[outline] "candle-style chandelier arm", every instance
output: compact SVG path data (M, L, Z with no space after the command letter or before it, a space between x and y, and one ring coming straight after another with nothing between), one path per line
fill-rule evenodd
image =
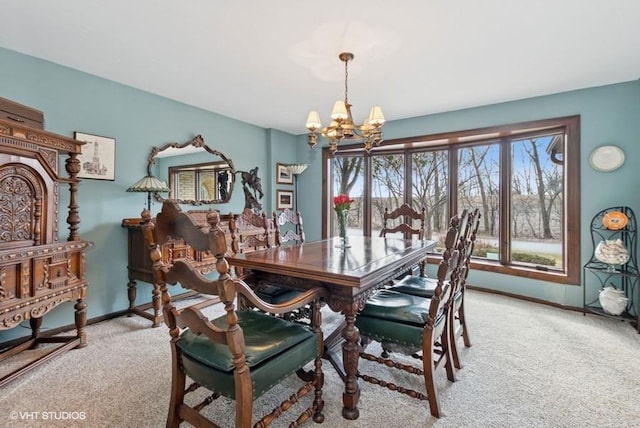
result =
M374 145L379 145L382 140L382 132L380 128L384 125L385 121L384 115L380 106L373 106L370 110L369 114L362 125L354 125L351 109L352 105L348 101L348 62L354 59L354 55L348 52L344 52L339 55L339 59L345 63L345 93L344 100L339 100L335 102L331 115L332 120L328 126L322 128L320 117L318 111L311 111L307 117L306 126L309 131L308 138L308 144L312 149L317 143L318 133L329 142L329 149L333 154L337 149L338 143L344 140L364 140L364 150L369 152Z

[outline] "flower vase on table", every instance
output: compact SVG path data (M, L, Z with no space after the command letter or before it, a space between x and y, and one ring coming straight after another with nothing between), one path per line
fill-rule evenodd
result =
M334 209L336 213L337 219L339 238L340 236L340 242L336 247L345 248L349 248L350 246L348 239L347 233L348 215L350 206L353 201L348 195L340 194L334 198Z
M336 247L345 248L349 248L350 246L347 234L348 210L345 210L336 212L337 216L338 227L340 242Z

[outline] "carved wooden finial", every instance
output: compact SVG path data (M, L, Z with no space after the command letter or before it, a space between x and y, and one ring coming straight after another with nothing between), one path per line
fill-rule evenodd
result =
M141 213L141 217L145 223L151 220L152 216L150 211L146 208L145 207Z
M220 219L218 212L214 210L210 210L206 215L207 222L208 222L211 228L215 228L219 223Z

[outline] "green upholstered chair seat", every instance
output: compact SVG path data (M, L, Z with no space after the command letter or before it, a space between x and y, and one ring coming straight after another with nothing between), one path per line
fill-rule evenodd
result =
M277 304L285 302L294 298L298 296L302 292L273 285L261 283L259 287L255 291L258 296L263 300L269 303L273 304Z
M392 342L401 346L404 352L414 351L422 348L422 343L424 327L431 302L429 299L385 289L379 291L367 300L364 309L356 316L356 325L361 335L383 343L385 347ZM444 325L444 314L436 321L436 325ZM388 349L398 349L390 344Z
M318 340L314 333L304 326L286 321L280 318L254 311L238 311L238 323L243 331L245 342L245 359L250 370L254 388L254 398L258 397L296 370L315 358L318 353ZM210 389L230 398L235 398L234 367L232 356L226 345L213 343L205 337L196 335L186 329L176 343L181 352L181 364L189 377ZM226 328L226 317L222 316L210 322L221 328Z
M422 327L425 323L430 304L430 299L426 299L418 296L409 295L397 292L390 289L382 289L377 292L367 300L365 306L358 316L367 316L401 322Z
M396 291L403 293L422 297L426 298L430 298L434 295L434 291L437 285L437 281L435 278L423 277L416 275L406 275L406 276L394 284L390 289Z
M437 285L437 280L433 278L423 277L411 275L407 275L393 286L388 289L391 290L406 294L427 298L431 298L434 294L435 289ZM454 298L454 303L457 304L462 300L462 292L459 288L455 293Z

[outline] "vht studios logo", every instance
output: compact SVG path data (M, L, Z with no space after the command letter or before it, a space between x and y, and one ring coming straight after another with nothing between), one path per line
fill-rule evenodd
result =
M66 411L12 411L10 414L10 420L86 420L86 412Z

